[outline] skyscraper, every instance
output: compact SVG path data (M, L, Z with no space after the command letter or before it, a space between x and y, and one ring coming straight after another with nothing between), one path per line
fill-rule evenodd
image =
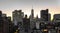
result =
M31 9L30 21L30 28L33 28L34 26L34 9Z
M55 22L60 22L60 14L56 14L52 17L54 17L53 20Z
M24 33L23 28L23 22L24 12L23 14L22 10L17 10L13 11L13 21L15 26L18 26L19 33Z
M2 11L0 9L0 16L2 16Z
M3 33L3 22L2 15L2 11L0 11L0 33Z
M9 33L9 21L5 13L3 17L2 16L3 20L3 33ZM3 14L2 13L2 15L3 15ZM11 22L11 21L10 20L10 22Z
M9 16L7 17L9 24L9 33L13 33L13 26L14 26L11 20L11 17Z
M22 19L24 16L24 12L23 14L22 10L17 10L13 11L13 21L16 26L20 21L22 23L23 20Z
M41 10L41 17L43 21L48 21L48 9L44 10Z
M9 22L7 18L6 14L2 14L2 11L0 11L0 33L9 33Z
M23 19L23 23L24 31L27 33L28 33L30 26L30 22L29 17L28 19L26 14L25 17Z
M31 17L34 18L34 9L32 9L31 12Z

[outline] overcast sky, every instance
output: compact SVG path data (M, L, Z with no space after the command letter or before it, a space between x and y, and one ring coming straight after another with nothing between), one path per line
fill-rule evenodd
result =
M51 15L58 13L60 13L60 0L0 0L0 10L4 11L2 12L5 13L9 16L13 15L12 14L12 11L16 10L14 9L20 10L18 9L22 9L23 12L29 16L32 8L33 6L34 12L35 17L38 13L39 17L40 17L40 11L41 9L45 9L48 8L49 9L49 13L53 14Z

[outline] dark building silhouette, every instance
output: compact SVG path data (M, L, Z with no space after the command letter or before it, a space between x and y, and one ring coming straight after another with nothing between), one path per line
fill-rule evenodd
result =
M32 9L31 12L31 17L34 18L34 9Z
M48 21L51 21L51 15L52 14L48 13Z
M9 33L12 29L11 30L9 29L13 26L11 26L12 22L11 21L11 17L7 17L6 14L2 14L2 11L0 11L0 33ZM11 23L11 24L10 25L10 23Z
M2 15L2 11L0 9L0 18Z
M41 18L38 17L38 14L36 18L34 18L34 9L32 9L31 12L31 14L29 18L28 19L26 14L24 18L24 12L21 11L23 10L14 10L12 14L13 14L13 21L11 21L11 17L9 15L7 18L6 14L3 14L1 10L0 12L0 33L54 33L60 32L60 14L55 14L52 22L51 19L51 15L52 14L48 13L48 9L45 10L41 10ZM56 32L56 31L57 31L58 32Z
M28 33L30 26L30 22L29 17L28 19L26 14L24 19L23 17L23 23L24 31Z
M53 17L53 21L58 22L60 22L60 14L55 14Z
M48 9L44 10L41 10L41 17L43 21L48 21Z
M9 33L13 33L13 24L11 20L11 17L9 16L8 15L7 20L9 23Z
M2 12L0 10L0 33L3 33L3 21L2 16Z
M9 22L7 18L8 17L3 17L3 33L9 33Z

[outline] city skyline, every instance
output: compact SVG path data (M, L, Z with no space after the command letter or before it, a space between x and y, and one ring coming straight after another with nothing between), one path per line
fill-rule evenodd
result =
M2 13L2 11L0 11L0 26L1 24L0 28L0 32L3 33L60 33L60 14L55 14L53 18L53 20L51 20L51 14L49 13L49 9L47 9L43 10L43 8L40 12L41 16L41 18L38 18L38 15L35 19L34 16L34 10L32 8L31 13L31 14L29 18L27 18L27 15L23 14L25 13L21 11L23 10L14 10L12 13L12 17L13 17L11 21L11 17L6 15L7 14ZM24 17L24 15L25 15L25 16Z
M17 9L20 10L18 9L22 9L23 12L29 16L31 12L32 6L34 10L34 15L36 18L37 13L40 18L40 12L43 8L43 11L45 9L49 9L49 14L50 12L52 16L52 18L54 14L58 14L59 13L60 15L60 5L59 7L60 3L59 5L60 0L0 0L0 10L2 10L2 12L7 14L8 16L12 16L12 12Z

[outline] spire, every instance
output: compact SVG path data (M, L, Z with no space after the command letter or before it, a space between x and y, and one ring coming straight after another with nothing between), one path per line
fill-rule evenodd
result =
M32 4L32 8L33 10L33 6Z
M33 6L32 4L32 10L30 11L34 11Z

